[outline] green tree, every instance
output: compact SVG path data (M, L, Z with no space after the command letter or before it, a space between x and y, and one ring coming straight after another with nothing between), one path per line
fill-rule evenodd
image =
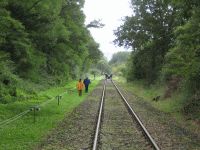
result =
M175 11L171 5L166 1L157 1L147 0L143 1L139 0L131 0L134 13L131 17L126 17L124 21L125 21L123 25L118 28L115 32L117 38L114 42L120 46L130 47L133 49L131 62L133 70L130 70L133 77L130 77L130 79L143 79L151 83L157 79L161 70L163 63L164 57L166 53L170 47L170 44L173 39L173 28L175 24L174 17Z
M109 65L111 65L112 71L112 72L114 75L123 76L127 76L128 67L127 69L126 65L128 60L130 56L130 52L116 52L118 53L114 53L110 61L109 60Z
M21 0L17 1L13 0L0 0L0 53L7 56L3 58L7 62L13 62L14 66L10 63L0 62L1 66L5 68L10 66L12 69L9 74L15 77L28 82L51 84L53 83L58 84L65 83L66 80L73 79L88 71L91 64L96 64L102 55L99 49L99 45L94 40L84 23L85 19L85 16L82 10L84 4L84 0L58 0L54 1L50 0ZM4 78L0 73L0 78L2 77L2 83Z
M126 62L128 59L130 55L130 52L116 52L118 53L114 53L112 56L111 60L109 62L110 65L113 65L122 63L126 63Z
M100 69L101 74L107 73L108 74L112 73L111 72L111 68L109 64L108 63L107 59L103 57L102 57L100 61L97 63L96 67L99 71Z
M176 76L183 79L183 86L186 91L184 110L184 112L195 114L198 116L199 112L200 102L199 103L200 93L200 57L200 41L199 43L200 31L199 25L200 19L200 2L194 0L190 1L182 0L179 2L175 2L175 4L179 9L179 11L183 18L184 18L188 19L183 21L186 22L182 25L177 27L175 31L176 36L176 40L173 46L166 55L165 58L165 65L163 68L163 73L166 79L168 79L174 76Z

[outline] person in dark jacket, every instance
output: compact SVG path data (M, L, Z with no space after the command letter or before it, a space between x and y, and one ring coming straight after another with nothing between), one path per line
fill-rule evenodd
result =
M88 78L87 76L85 80L84 78L84 82L83 82L85 86L85 93L88 93L88 88L90 83L91 83L89 79Z

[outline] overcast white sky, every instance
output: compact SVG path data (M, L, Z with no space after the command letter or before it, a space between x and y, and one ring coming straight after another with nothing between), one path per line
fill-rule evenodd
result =
M125 50L122 46L121 48L114 45L112 41L116 38L113 34L113 30L118 29L116 28L122 24L122 18L124 18L124 16L129 16L133 13L130 7L130 1L128 0L85 0L84 12L86 16L86 24L95 19L102 19L102 23L106 24L105 25L104 28L97 29L93 28L90 29L91 33L94 38L96 42L100 44L100 49L104 54L107 58L109 61L111 58L113 53L115 53L119 51L123 51Z

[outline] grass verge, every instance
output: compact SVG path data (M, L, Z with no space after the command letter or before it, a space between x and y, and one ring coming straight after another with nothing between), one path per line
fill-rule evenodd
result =
M158 85L148 86L150 87L145 86L140 82L131 82L127 83L125 79L123 78L116 77L114 80L118 81L124 88L132 93L138 97L143 99L143 100L147 102L156 109L169 114L178 121L178 122L191 130L197 129L196 130L200 131L200 130L199 126L197 122L193 120L189 120L183 113L182 108L183 110L184 100L184 93L176 92L173 94L171 98L165 99L162 98L162 95L164 95L165 88L164 85ZM157 101L153 101L153 98L157 96L161 96L161 98L156 102Z
M8 104L0 104L0 122L30 108L31 106L38 105L48 100L52 99L52 101L46 105L42 106L40 111L36 112L36 121L34 124L33 112L31 112L21 118L17 120L12 123L0 128L0 150L28 150L37 145L44 136L50 131L68 114L76 107L86 98L87 94L83 93L83 97L79 97L77 92L75 88L76 80L71 82L67 83L67 85L63 87L59 87L53 88L39 93L37 99L31 99L27 101L18 101L14 103ZM64 96L63 94L59 107L55 98L55 96L65 92ZM92 91L96 86L99 82L99 80L94 80L90 86L89 90ZM70 92L66 92L66 91L70 89Z

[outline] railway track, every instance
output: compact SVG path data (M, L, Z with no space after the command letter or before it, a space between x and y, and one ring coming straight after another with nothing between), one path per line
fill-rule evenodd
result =
M134 111L129 104L115 83L111 80L104 81L104 84L99 109L97 122L95 130L95 134L94 136L92 150L103 149L131 149L136 149L140 150L145 149L151 150L150 149L160 150L160 149L145 127L142 122Z

